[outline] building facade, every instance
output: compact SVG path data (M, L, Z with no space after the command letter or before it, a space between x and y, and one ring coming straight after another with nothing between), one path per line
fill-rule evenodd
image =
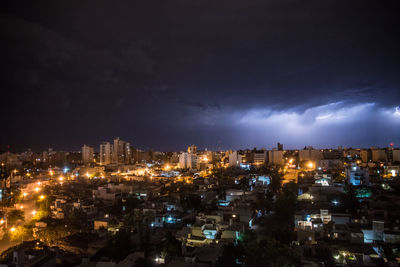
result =
M92 147L85 145L82 148L82 161L85 165L86 164L93 162L94 159L93 154L94 156L94 151L93 147Z

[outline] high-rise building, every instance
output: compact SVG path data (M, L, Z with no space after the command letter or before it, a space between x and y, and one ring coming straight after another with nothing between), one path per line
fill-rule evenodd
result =
M131 152L130 149L130 145L129 143L122 140L118 137L115 140L114 138L113 155L113 163L118 164L130 163L130 156Z
M179 155L179 167L183 169L198 169L199 167L199 163L197 155L192 153L184 152Z
M108 142L105 142L100 145L100 164L103 165L107 165L112 163L113 153L113 145Z
M94 151L93 147L92 147L85 145L82 148L82 161L85 165L86 164L93 162L93 157Z
M269 151L268 152L268 160L270 164L281 165L285 164L284 163L283 151L273 150Z
M242 164L243 155L241 155L237 152L239 151L235 151L230 154L229 155L229 166L232 167L236 167L240 166L241 162Z
M277 149L278 151L282 151L283 149L283 144L282 144L278 142L277 145Z
M367 150L361 150L360 152L360 156L362 160L362 162L366 163L367 162L370 160L370 154L369 152L371 151Z
M311 160L312 161L317 161L322 159L323 157L322 151L313 149L312 147L307 147L307 149L301 150L299 152L299 162Z
M372 149L372 161L377 162L386 162L387 160L387 158L386 151L382 149Z
M392 153L393 157L392 155L393 159L393 162L400 162L400 151L399 149L395 149L394 151L393 149L393 155Z
M190 153L195 153L193 154L197 153L197 147L194 145L190 145L192 146L188 146L187 152Z
M267 156L267 152L264 150L256 150L252 152L253 160L254 164L258 165L262 165L265 164Z

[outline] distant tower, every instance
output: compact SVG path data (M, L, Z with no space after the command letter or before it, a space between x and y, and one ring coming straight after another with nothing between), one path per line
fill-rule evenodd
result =
M283 151L283 144L282 144L278 142L277 145L277 150L279 151Z
M129 163L130 161L130 156L131 152L130 149L130 145L129 143L122 140L118 137L114 140L113 160L113 163L120 164Z
M188 147L187 152L189 153L193 153L193 154L197 153L197 147L194 145L192 145Z
M102 165L106 165L111 164L112 160L113 152L113 145L108 142L105 142L100 145L100 164Z
M94 151L93 147L92 147L85 145L82 148L82 161L85 165L86 164L93 162L93 157Z

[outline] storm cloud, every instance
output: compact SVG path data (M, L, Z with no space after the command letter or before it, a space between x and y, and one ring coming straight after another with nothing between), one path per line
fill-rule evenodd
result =
M298 1L294 0L244 1L185 1L181 0L163 1L46 1L1 2L0 35L1 77L3 92L0 108L4 126L1 132L1 151L7 144L16 149L34 148L77 149L84 143L96 146L101 142L118 136L129 141L136 147L166 150L179 150L192 143L212 149L259 147L270 147L279 141L290 147L317 146L386 146L389 142L400 143L398 108L400 104L400 70L398 1Z

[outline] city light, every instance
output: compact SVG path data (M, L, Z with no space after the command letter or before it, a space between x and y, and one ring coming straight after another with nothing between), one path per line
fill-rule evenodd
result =
M400 160L400 123L399 26L398 1L321 1L243 1L214 1L164 1L155 4L150 1L118 1L117 6L109 1L85 3L71 1L66 5L53 1L29 1L25 6L13 0L1 14L2 49L5 79L1 84L5 89L2 95L2 135L0 149L0 266L106 265L193 266L199 265L254 266L332 265L345 266L400 265Z

